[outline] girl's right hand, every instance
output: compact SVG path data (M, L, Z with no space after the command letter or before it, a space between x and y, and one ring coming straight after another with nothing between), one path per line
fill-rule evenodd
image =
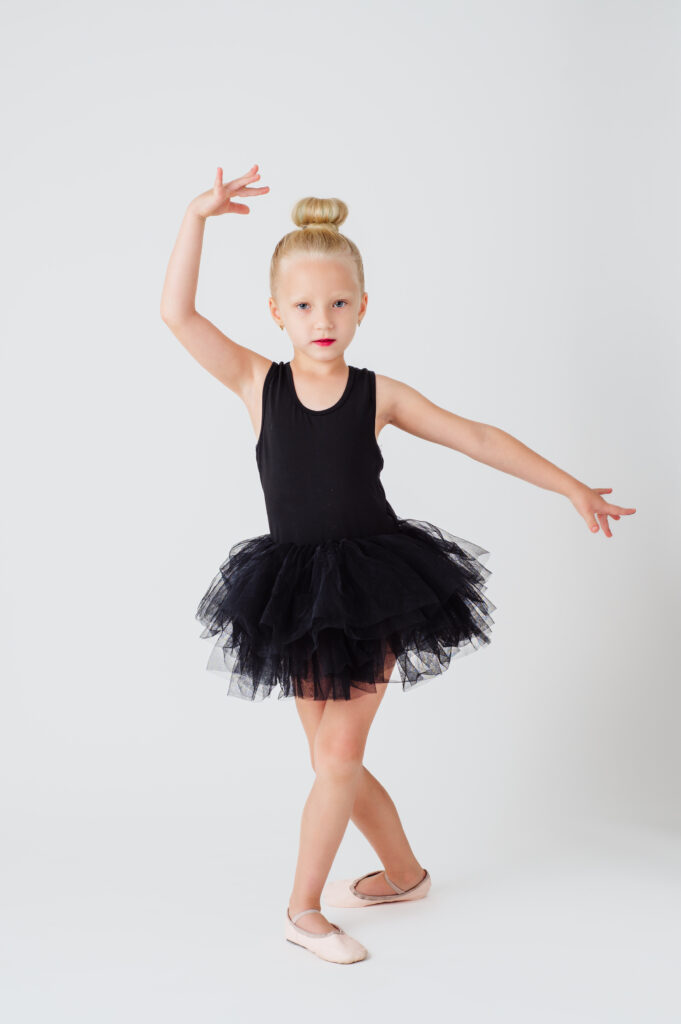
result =
M212 188L196 197L190 204L191 208L202 218L228 213L246 214L250 213L250 208L244 204L232 202L232 196L244 196L264 194L269 191L269 186L253 188L246 188L247 183L256 180L261 176L257 172L257 163L244 175L225 184L222 181L222 168L218 167L216 177Z

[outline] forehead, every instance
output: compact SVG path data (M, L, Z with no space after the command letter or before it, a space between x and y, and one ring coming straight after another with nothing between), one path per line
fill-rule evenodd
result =
M339 291L357 290L358 286L354 265L349 259L322 256L316 257L303 256L305 257L289 257L280 264L279 283L281 290L289 294L300 291L309 291L318 294Z

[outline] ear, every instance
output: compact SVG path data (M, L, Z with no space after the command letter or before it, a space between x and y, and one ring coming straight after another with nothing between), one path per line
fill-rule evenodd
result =
M278 327L283 327L279 310L273 298L270 295L268 302L271 314L273 319Z

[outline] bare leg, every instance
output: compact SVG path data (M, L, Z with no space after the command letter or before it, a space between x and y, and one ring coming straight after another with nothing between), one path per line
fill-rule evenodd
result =
M352 821L374 849L388 876L402 889L412 888L425 876L425 872L413 852L403 828L397 809L388 792L363 764L361 778L351 816ZM394 894L393 890L380 874L361 882L357 888L359 892L374 895Z
M304 807L301 823L299 852L293 887L289 901L289 912L291 917L301 910L320 906L322 890L350 818L362 776L362 761L369 729L389 683L376 683L376 693L366 693L357 698L346 701L302 702L322 705L321 715L315 710L318 720L315 737L314 756L316 777ZM330 921L320 914L306 915L304 928L321 933L330 930Z
M406 889L418 883L424 875L424 870L415 856L405 833L396 807L388 792L363 764L350 819L364 836L376 852L389 877L401 888ZM316 732L324 702L304 701L297 697L296 704L308 739L313 769L315 769L314 753ZM372 895L390 894L394 891L380 875L363 881L358 887L358 891Z
M418 883L425 873L411 849L395 806L389 794L376 778L362 764L360 778L351 814L351 820L367 839L376 852L389 877L401 888L407 889ZM316 736L325 706L324 702L296 698L296 706L309 743L312 766L316 771L315 756ZM357 891L371 895L393 894L393 890L380 875L361 882ZM390 678L395 659L392 653L386 663L385 678ZM310 920L317 919L309 915Z

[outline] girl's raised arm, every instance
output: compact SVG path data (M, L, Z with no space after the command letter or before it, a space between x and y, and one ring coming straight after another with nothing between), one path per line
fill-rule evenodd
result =
M222 183L222 168L218 168L213 187L191 201L186 211L167 269L161 300L161 317L188 352L210 373L245 400L252 387L253 379L271 362L263 356L229 338L207 319L196 311L195 300L206 218L227 213L247 214L251 211L245 204L232 202L232 197L260 195L269 191L269 186L248 188L247 184L260 178L256 164L244 175L226 184Z

